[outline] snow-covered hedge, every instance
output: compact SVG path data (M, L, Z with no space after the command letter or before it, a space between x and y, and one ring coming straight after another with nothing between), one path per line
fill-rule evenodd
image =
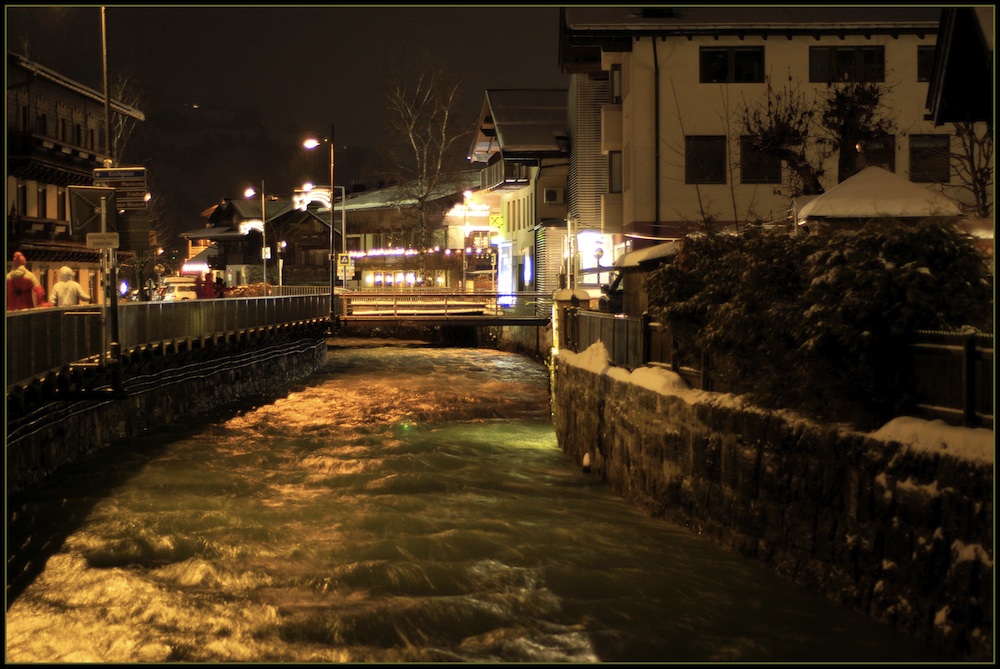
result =
M993 313L993 267L968 237L950 224L879 219L854 229L830 226L803 236L754 228L740 236L687 237L676 259L651 273L647 281L651 317L670 328L681 361L699 365L705 360L737 390L764 406L795 409L820 419L852 422L863 427L884 423L907 404L908 345L916 330L974 328L992 333Z

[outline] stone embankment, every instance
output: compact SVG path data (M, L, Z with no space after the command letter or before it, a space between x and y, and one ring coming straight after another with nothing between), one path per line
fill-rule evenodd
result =
M993 462L919 450L841 428L813 424L791 416L761 411L699 391L669 391L650 382L636 383L629 372L579 360L586 355L562 353L553 358L553 404L555 429L561 448L582 466L586 456L592 474L607 481L616 492L653 514L683 525L771 568L776 573L920 639L960 660L993 660Z
M66 402L53 400L8 426L6 450L6 480L8 497L65 466L109 446L116 440L123 439L248 398L273 396L277 392L284 392L290 384L316 371L326 360L327 344L324 336L271 345L249 342L208 346L195 357L183 351L159 358L144 374L126 379L124 398L96 398Z

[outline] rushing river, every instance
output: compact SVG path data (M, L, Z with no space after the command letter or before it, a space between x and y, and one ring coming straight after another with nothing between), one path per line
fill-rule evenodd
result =
M566 662L625 661L842 662L939 661L945 659L922 644L794 585L684 528L644 515L561 453L549 419L548 372L543 365L513 354L486 350L389 347L330 350L328 365L280 399L244 405L120 445L35 487L18 508L8 531L19 564L35 564L33 580L8 588L7 662Z

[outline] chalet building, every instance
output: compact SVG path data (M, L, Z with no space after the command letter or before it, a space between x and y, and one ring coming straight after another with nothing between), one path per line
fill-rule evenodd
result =
M766 104L769 92L799 95L808 103L825 98L851 82L876 82L885 89L883 101L896 130L858 142L850 151L820 156L819 151L832 145L808 144L810 162L821 165L818 195L868 166L876 165L957 201L962 208L969 205L948 154L960 150L952 127L926 117L927 88L933 72L941 8L896 6L814 7L615 7L581 6L561 9L560 61L563 71L571 75L568 105L573 149L567 189L567 215L573 228L611 236L614 258L700 230L731 230L754 224L787 224L795 197L807 192L786 161L756 149L744 127L742 109ZM581 265L589 260L582 253L577 261Z
M59 268L66 264L77 272L77 280L89 289L90 295L99 296L100 249L87 248L85 232L71 233L69 186L94 186L94 169L114 164L106 149L105 99L103 94L26 58L7 51L7 168L6 185L8 218L7 249L23 251L28 261L28 268L37 275L47 291L57 281ZM145 121L144 113L112 99L110 114L125 116L133 122ZM118 253L118 261L127 261L128 251Z
M329 255L331 246L340 244L340 229L331 232L328 217L324 216L315 208L297 208L292 197L254 197L245 200L225 199L201 213L206 222L204 227L179 234L188 242L188 259L181 268L181 273L202 276L209 271L214 278L222 278L228 287L260 283L266 266L268 285L330 285L330 266ZM262 234L262 221L266 222L266 234Z
M491 217L497 225L498 281L498 292L537 292L549 296L559 289L570 269L565 262L571 237L567 233L567 180L570 164L570 136L567 112L567 90L543 89L486 90L469 154L470 162L481 165L479 188L481 194L492 193L497 203ZM549 309L542 303L539 309Z
M369 290L401 290L436 289L454 291L494 289L499 268L498 246L501 229L495 214L498 210L498 195L480 190L480 172L475 170L443 174L438 184L423 197L423 224L415 184L403 184L348 195L345 208L349 229L347 248L355 268L355 275L347 286Z

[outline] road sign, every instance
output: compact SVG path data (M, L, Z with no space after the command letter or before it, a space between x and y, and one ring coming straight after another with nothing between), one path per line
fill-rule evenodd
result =
M106 188L82 186L69 186L70 204L70 234L79 234L88 230L96 232L103 231L117 231L117 218L116 191L111 188ZM105 216L102 230L101 207L102 197L105 205Z
M93 172L94 186L114 188L117 192L117 206L121 209L125 210L146 209L146 167L123 167L121 168L95 168Z
M345 253L341 253L337 255L337 264L342 267L348 265L352 264L349 254Z
M116 232L107 232L103 233L87 233L86 238L88 248L113 249L119 248L119 234Z

